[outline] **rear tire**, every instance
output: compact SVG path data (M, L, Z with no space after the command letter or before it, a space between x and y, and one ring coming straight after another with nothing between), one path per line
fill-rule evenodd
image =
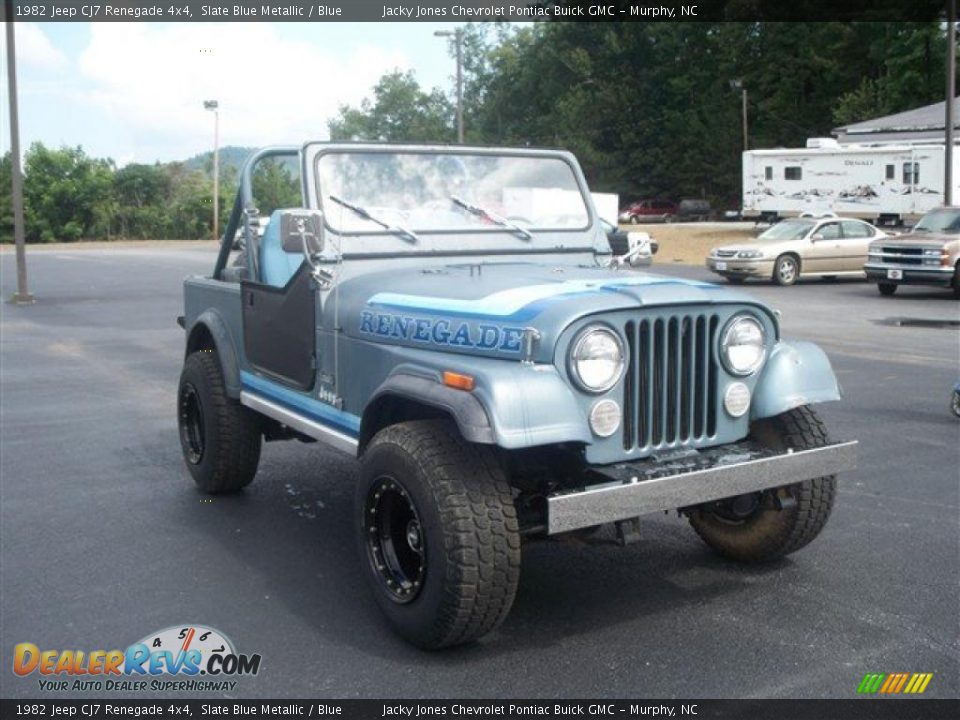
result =
M892 296L897 292L898 285L894 283L890 283L880 282L877 286L879 293L883 296Z
M790 506L777 510L759 505L752 513L741 517L732 512L734 502L750 501L748 495L702 506L690 514L689 521L702 540L719 554L729 559L747 563L761 563L775 560L802 548L819 535L830 516L836 491L836 476L827 476L776 489L778 496L785 499L789 497L796 501ZM755 423L751 429L752 438L771 448L800 450L827 445L829 440L825 426L810 406L802 406L777 416Z
M432 420L400 423L378 432L364 453L356 496L356 525L362 569L378 605L395 631L408 641L425 649L436 649L470 642L490 632L504 620L512 605L519 581L521 557L519 527L511 489L491 449L466 442L449 422Z
M186 358L179 382L177 415L182 451L187 467L198 487L205 492L213 494L239 491L253 480L257 470L261 448L261 431L258 416L226 394L219 360L215 350L201 350L191 354Z

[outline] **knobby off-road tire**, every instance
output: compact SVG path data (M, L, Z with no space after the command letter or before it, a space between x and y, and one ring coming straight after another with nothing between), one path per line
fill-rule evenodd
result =
M214 350L202 350L193 353L186 358L180 379L177 402L178 426L184 458L191 475L200 489L208 493L225 493L238 491L250 483L256 474L261 450L261 432L257 415L227 395L218 358Z
M796 551L811 542L821 532L829 517L833 506L836 489L836 476L827 476L780 488L776 491L781 498L792 497L796 502L779 510L760 507L744 520L733 520L718 513L703 509L691 512L689 520L694 529L707 544L722 556L741 562L758 563L771 561ZM752 438L772 448L801 450L822 446L830 441L825 427L811 407L802 406L777 416L755 423L751 431Z
M379 432L364 453L356 496L356 521L362 570L373 591L377 603L398 635L423 648L434 649L470 642L490 632L504 620L514 601L520 574L521 550L518 521L509 484L491 449L465 442L450 422L429 420L397 424Z

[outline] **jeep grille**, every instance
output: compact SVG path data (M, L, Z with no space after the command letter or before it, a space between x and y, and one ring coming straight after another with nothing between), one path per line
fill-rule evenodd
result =
M716 434L717 410L716 403L718 375L713 350L719 322L717 314L695 312L667 317L628 321L624 327L629 349L629 359L624 385L623 445L625 450L640 450L697 443Z

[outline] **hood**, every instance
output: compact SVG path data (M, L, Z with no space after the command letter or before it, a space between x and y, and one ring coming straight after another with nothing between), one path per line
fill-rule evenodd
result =
M747 250L758 251L769 257L776 254L782 250L786 245L794 244L798 241L769 241L759 242L746 241L712 248L711 254L715 255L718 251L734 253Z
M340 325L348 336L374 342L477 355L520 358L524 328L535 328L541 335L533 360L549 363L559 334L572 322L587 315L666 305L729 303L758 304L744 293L714 284L645 273L610 270L598 267L552 266L529 263L507 263L499 264L462 264L404 269L363 274L340 283L323 306L331 314L339 302Z
M944 246L953 243L960 243L960 235L954 234L926 232L914 233L911 232L900 235L892 235L874 240L870 245L889 245L893 246L897 245L912 246Z

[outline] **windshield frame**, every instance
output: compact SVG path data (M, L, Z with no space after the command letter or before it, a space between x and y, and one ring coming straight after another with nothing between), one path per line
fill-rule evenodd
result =
M309 185L305 189L311 200L323 214L325 230L342 238L359 237L390 236L390 232L384 228L364 230L348 230L334 227L328 222L319 180L320 175L319 164L324 156L334 154L401 154L503 157L561 161L568 167L582 200L586 216L586 224L578 227L540 227L535 225L523 226L524 230L534 233L549 235L554 233L573 234L586 234L594 227L597 218L589 191L579 168L564 151L520 148L487 147L483 146L394 144L336 142L328 144L322 143L308 143L304 148L304 166L312 160L312 172L306 175ZM495 224L491 226L442 228L410 228L419 236L469 235L484 236L510 235L516 238L516 231ZM316 149L310 157L310 148Z

